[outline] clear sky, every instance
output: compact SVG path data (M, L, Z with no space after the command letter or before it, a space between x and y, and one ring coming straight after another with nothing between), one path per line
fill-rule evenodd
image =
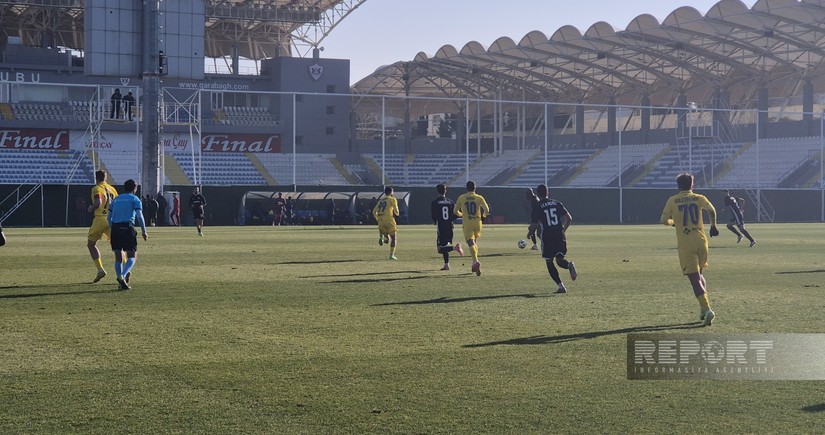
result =
M477 41L487 48L499 37L506 36L517 42L528 33L535 30L541 31L549 37L559 28L565 25L573 25L583 33L593 24L603 20L621 31L638 15L649 13L662 22L673 10L683 6L695 7L703 16L718 0L411 0L367 0L336 26L322 43L324 58L351 59L351 80L353 84L382 66L413 59L420 51L432 56L444 45L453 45L458 51L469 41ZM743 0L746 6L751 7L757 0Z

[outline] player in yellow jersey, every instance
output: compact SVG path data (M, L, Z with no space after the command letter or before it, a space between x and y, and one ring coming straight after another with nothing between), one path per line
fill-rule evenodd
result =
M456 202L454 213L457 216L462 218L462 225L464 236L470 251L473 261L471 271L478 276L481 276L480 265L478 258L478 240L480 236L482 228L482 221L490 213L490 208L485 199L480 195L476 193L476 185L474 181L468 181L466 185L467 192L459 196Z
M379 200L372 211L374 217L378 223L379 235L379 246L389 242L390 248L389 260L397 260L395 253L397 242L397 227L395 219L400 214L397 200L393 195L393 188L388 186L384 190L384 197Z
M677 175L676 181L679 189L679 193L670 197L665 206L661 216L660 222L665 225L674 226L676 230L679 258L682 271L688 278L700 305L700 319L704 321L704 326L710 326L716 314L710 309L707 294L707 286L703 271L708 265L708 241L705 235L702 210L706 210L710 218L710 237L715 236L719 234L716 224L716 210L705 196L693 192L694 176L687 173Z
M91 194L92 204L88 207L88 211L93 213L94 217L88 233L87 247L91 256L97 267L98 271L96 276L92 282L97 282L107 275L103 267L99 251L95 243L105 236L106 240L110 240L110 226L107 219L110 205L111 202L118 194L115 188L107 183L107 177L106 172L102 170L98 170L95 174L97 183L92 189Z

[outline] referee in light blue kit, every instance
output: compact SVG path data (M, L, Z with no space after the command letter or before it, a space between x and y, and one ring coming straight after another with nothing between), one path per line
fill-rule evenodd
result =
M137 243L137 233L135 229L135 218L140 225L143 239L148 239L145 223L142 213L142 204L140 198L136 196L137 186L134 180L130 179L124 183L124 193L116 197L111 203L108 218L111 229L111 244L115 257L115 269L120 290L130 290L129 284L131 273L136 261ZM123 252L126 252L127 260L123 261Z

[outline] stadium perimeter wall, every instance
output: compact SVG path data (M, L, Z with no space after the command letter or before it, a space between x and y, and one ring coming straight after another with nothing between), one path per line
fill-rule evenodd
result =
M620 192L617 188L587 189L551 188L551 196L563 202L570 211L576 224L619 224L620 195L622 200L623 224L657 224L666 199L677 191L665 189L624 189ZM78 198L89 203L91 186L44 185L42 191L37 191L17 210L3 222L3 227L70 226L87 226L92 218L88 214L83 222L83 213L76 208ZM775 222L821 222L823 207L823 190L762 190L763 195L775 210ZM293 186L203 186L203 193L207 199L206 216L207 225L237 225L240 200L247 191L293 192ZM525 197L525 188L504 188L480 187L478 193L484 196L492 208L491 223L526 223L528 219L528 207ZM430 203L436 196L435 188L393 186L397 189L410 192L410 215L400 222L414 224L430 224ZM382 186L299 186L297 191L379 192ZM184 225L192 225L191 213L186 205L193 186L165 186L165 191L180 191L182 199L182 221ZM706 195L720 212L719 221L727 223L729 216L723 212L723 192L718 189L702 189L696 191ZM17 185L0 185L0 200L5 200L0 206L0 213L11 208L14 202L6 197L14 194ZM756 222L755 206L746 203L746 222ZM462 188L450 188L447 195L454 199L466 190ZM24 186L20 188L21 196L35 186ZM734 191L734 195L748 198L744 191Z

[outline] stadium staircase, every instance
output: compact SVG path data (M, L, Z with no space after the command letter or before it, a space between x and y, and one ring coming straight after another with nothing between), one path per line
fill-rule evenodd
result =
M634 186L639 183L654 169L658 161L666 154L671 151L672 145L669 145L664 148L647 162L644 167L633 179L628 181L626 185L629 186Z
M263 178L267 185L278 185L276 180L266 169L262 162L257 157L254 153L246 153L247 157Z
M774 222L775 216L775 209L760 190L756 189L744 189L749 198L752 206L757 209L757 222Z
M43 184L35 184L27 192L21 194L26 186L32 186L29 184L23 183L0 202L0 221L0 225L29 199L33 195L38 191L43 189ZM7 206L9 206L8 210L3 211L2 209ZM9 205L3 205L8 203Z
M333 166L349 184L354 185L361 184L360 180L346 169L342 163L338 159L334 157L330 157L328 159Z

